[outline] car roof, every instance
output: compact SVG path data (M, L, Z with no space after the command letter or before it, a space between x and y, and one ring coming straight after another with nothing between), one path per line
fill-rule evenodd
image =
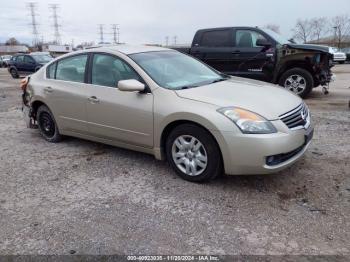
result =
M175 50L160 47L156 46L135 45L126 45L122 44L124 45L118 45L102 46L92 47L84 50L95 51L116 51L124 54L127 55L138 53L150 52L161 51L169 51L169 50L173 51Z

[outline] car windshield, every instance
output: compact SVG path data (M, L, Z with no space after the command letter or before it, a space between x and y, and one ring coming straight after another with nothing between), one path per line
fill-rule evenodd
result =
M46 63L51 61L52 60L54 59L51 56L47 55L32 55L32 56L36 62L41 63Z
M181 89L197 87L203 85L209 84L227 79L227 78L202 63L191 57L176 51L159 51L157 52L148 52L129 55L129 57L135 61L139 66L143 68L146 72L158 85L168 89Z
M282 45L285 44L289 44L293 43L291 41L287 39L283 36L269 29L263 29L263 31L269 35L271 37L277 42Z

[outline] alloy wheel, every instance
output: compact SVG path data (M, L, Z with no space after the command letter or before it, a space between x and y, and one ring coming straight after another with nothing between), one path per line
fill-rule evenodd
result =
M299 75L291 75L285 80L284 87L289 90L299 95L300 94L305 90L307 86L307 82L305 78Z

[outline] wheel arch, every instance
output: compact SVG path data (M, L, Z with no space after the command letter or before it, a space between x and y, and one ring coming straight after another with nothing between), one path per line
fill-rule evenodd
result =
M303 69L309 72L314 80L315 82L315 73L312 66L311 61L307 60L294 60L296 61L292 61L286 62L283 66L279 71L275 80L275 83L279 83L280 80L283 74L290 69L299 68Z
M177 126L184 124L192 124L201 128L207 132L213 139L218 147L220 154L220 158L223 163L223 159L222 150L220 144L215 136L210 130L210 129L205 126L202 124L192 120L185 119L177 119L179 120L174 120L168 123L163 129L161 133L160 140L160 158L164 160L166 156L165 147L166 140L169 135L173 129L174 130Z

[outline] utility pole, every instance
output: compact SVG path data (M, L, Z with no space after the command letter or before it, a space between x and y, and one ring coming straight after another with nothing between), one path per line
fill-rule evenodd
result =
M169 36L166 36L165 39L166 46L169 46Z
M37 3L35 2L30 2L26 4L29 9L31 18L31 23L33 38L32 42L33 46L37 46L40 40L39 39L39 33L37 27L38 25L36 19L37 14L36 13Z
M104 25L103 24L99 24L99 28L100 42L102 45L104 42Z
M54 32L54 42L55 44L59 44L61 43L61 39L59 31L60 24L59 26L58 22L58 18L57 11L59 7L57 4L50 4L49 7L52 11L53 22Z
M114 44L118 44L120 43L119 38L120 40L120 29L118 24L112 24L113 36L113 40Z
M177 36L176 35L173 37L174 41L174 45L178 44L177 43Z

